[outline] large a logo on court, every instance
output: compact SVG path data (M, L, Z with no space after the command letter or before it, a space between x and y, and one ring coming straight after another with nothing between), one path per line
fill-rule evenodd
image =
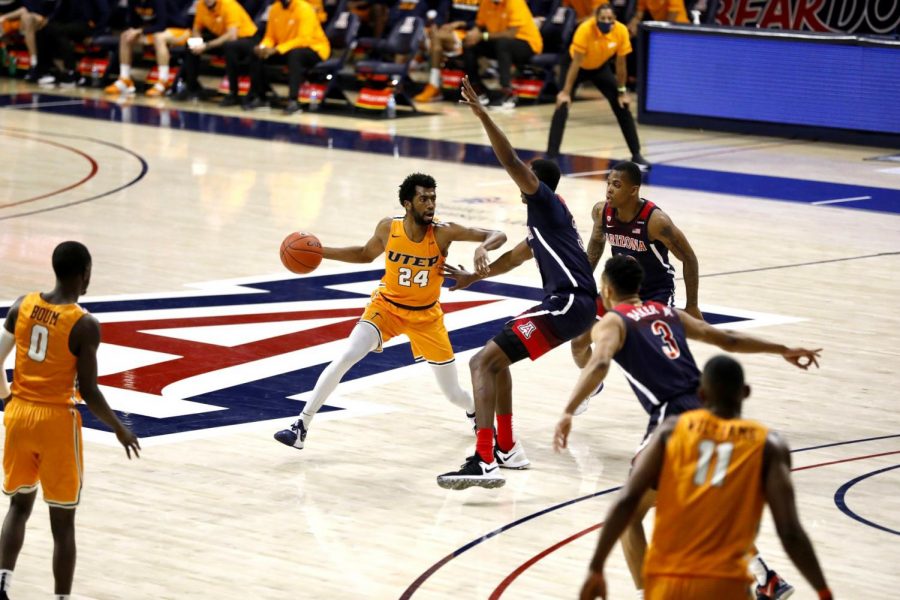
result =
M101 299L82 303L102 322L103 343L98 356L101 388L113 408L127 419L140 437L161 440L206 436L215 431L297 416L323 368L336 356L384 271L369 270L313 276L215 282L191 286L191 291L137 298ZM484 280L466 291L444 291L441 300L454 349L458 353L481 347L498 332L508 319L540 301L542 289ZM342 390L383 382L414 362L407 339L401 337L386 344L383 353L369 355L349 371L333 400L328 401L321 411L342 411L346 417L380 411L373 403L340 400ZM786 318L719 308L706 314L709 321L747 324L781 322ZM83 410L86 427L106 431L87 410ZM559 374L570 380L573 372Z

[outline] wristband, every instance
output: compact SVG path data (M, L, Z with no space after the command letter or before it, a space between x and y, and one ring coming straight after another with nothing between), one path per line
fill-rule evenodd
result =
M627 90L626 86L621 86L617 88L619 94L625 94Z
M819 600L833 600L832 592L827 587L817 591Z
M482 36L483 40L485 42L489 40L489 32L485 31Z

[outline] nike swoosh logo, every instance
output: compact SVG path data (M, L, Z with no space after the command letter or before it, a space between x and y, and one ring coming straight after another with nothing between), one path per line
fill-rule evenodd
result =
M485 469L485 473L489 473L494 471L498 469L498 467L496 466L494 467Z

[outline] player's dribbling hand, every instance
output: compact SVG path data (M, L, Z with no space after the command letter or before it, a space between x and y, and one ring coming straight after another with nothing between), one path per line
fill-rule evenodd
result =
M567 447L567 441L572 425L572 416L565 413L557 424L554 434L553 443L553 448L555 452L559 452Z
M451 291L455 291L460 289L464 289L479 279L477 274L466 271L462 265L455 267L445 264L443 265L443 275L448 278L455 280L455 284L448 289Z
M803 348L789 348L781 354L790 363L802 369L806 370L813 365L819 367L817 359L820 355L822 349L811 350Z
M605 599L607 596L605 581L602 573L592 572L588 576L582 587L580 595L580 600L593 600L597 598Z
M468 76L462 78L461 91L461 96L460 103L470 106L475 114L478 115L485 114L484 108L479 100L478 95L475 91L470 82Z
M132 458L132 452L135 458L140 458L139 452L140 448L139 440L131 430L123 425L115 431L118 440L125 449L129 460Z
M565 105L571 105L571 95L564 91L560 91L556 97L556 107L557 109Z

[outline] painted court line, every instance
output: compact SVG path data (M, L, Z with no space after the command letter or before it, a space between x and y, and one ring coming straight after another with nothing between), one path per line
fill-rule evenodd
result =
M872 199L872 196L867 195L865 196L861 196L846 198L817 201L810 202L813 205L826 205L847 202L859 201Z
M67 106L83 104L83 100L72 100L68 101L42 102L27 104L14 104L1 107L9 110L28 109L33 109L58 106Z

